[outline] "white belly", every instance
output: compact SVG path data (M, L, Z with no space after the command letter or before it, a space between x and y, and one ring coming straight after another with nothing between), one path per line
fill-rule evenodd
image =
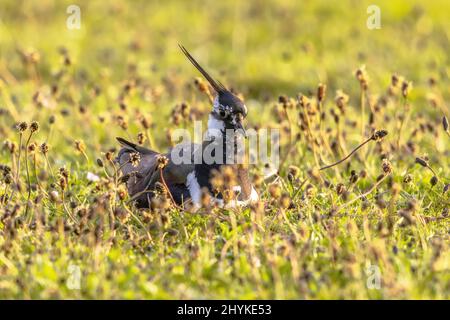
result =
M252 190L249 198L245 200L238 200L234 199L224 205L223 199L219 199L213 196L211 202L218 205L219 207L228 208L232 208L244 206L257 202L259 200L259 196L257 192L252 185ZM188 174L186 184L191 196L191 198L196 208L201 208L201 196L202 192L199 184L195 175L195 171ZM234 192L239 193L241 192L241 186L235 186L232 188Z

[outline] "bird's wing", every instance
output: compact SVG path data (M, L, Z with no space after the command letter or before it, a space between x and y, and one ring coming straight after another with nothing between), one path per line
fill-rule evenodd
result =
M186 184L187 175L193 171L195 167L194 160L194 153L198 151L201 145L188 142L176 145L165 155L169 160L168 164L163 170L164 179L168 185L182 184ZM160 174L158 170L153 175L151 179L149 184L152 185L157 181L160 181Z
M119 137L118 140L123 147L119 152L117 159L119 163L123 175L129 175L127 182L128 193L132 196L146 190L150 190L154 189L155 183L161 180L160 172L157 167L158 163L158 157L162 154L137 145ZM187 175L194 170L194 153L200 150L201 145L190 143L178 144L165 155L170 161L163 170L164 179L167 185L185 184ZM136 152L140 154L140 163L135 167L129 162L131 153ZM184 156L185 161L180 163L180 158Z
M141 154L149 154L158 155L159 153L157 152L138 145L124 139L120 137L116 137L117 141L120 143L123 148L123 149L128 150L132 152L137 152Z
M159 153L136 145L121 138L116 139L120 142L123 147L119 152L117 159L123 176L127 176L127 186L130 197L144 190L148 189L148 185L151 178L157 168L157 158ZM139 153L140 157L139 165L135 166L130 162L130 154L135 152Z

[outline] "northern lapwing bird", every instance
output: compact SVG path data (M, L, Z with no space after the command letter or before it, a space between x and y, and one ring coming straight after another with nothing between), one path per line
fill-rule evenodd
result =
M127 183L128 192L138 208L145 208L149 206L151 200L156 194L157 187L163 184L175 202L181 204L191 200L196 207L201 207L202 192L208 191L212 198L218 205L233 206L239 206L249 204L258 200L258 195L250 181L248 169L242 165L223 160L235 155L237 148L222 147L223 157L213 157L222 161L206 161L202 156L199 162L194 161L196 152L201 152L215 143L223 143L223 147L232 142L236 147L236 132L245 133L243 121L247 115L247 109L243 101L231 92L220 82L215 80L207 73L184 47L180 45L182 51L190 61L207 80L217 93L208 120L208 133L212 131L212 139L206 139L200 144L187 144L174 146L183 152L190 152L191 162L178 164L172 158L172 151L162 154L127 141L121 138L117 138L122 147L118 154L117 160L120 165L122 174L128 178ZM222 166L230 166L236 174L237 185L226 186L236 193L236 197L225 204L222 195L214 190L210 180L216 170L220 171ZM163 167L162 172L158 169L158 160L163 154L168 160L168 164ZM131 160L137 155L140 160L137 165ZM229 155L231 149L233 154Z

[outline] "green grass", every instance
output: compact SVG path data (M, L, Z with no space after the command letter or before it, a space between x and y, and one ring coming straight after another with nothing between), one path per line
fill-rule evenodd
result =
M377 1L381 11L381 30L366 29L367 7L372 1L304 2L291 0L275 1L157 1L81 1L81 30L66 29L66 9L71 1L2 1L0 8L0 139L8 142L0 151L0 163L11 168L11 175L0 174L0 298L39 299L54 298L112 299L223 298L250 299L446 299L450 298L449 193L442 190L449 181L449 136L442 127L442 117L448 114L449 84L450 18L445 1ZM221 81L244 95L249 111L247 127L282 128L281 157L286 158L275 185L267 182L257 188L262 198L258 206L236 210L212 209L194 213L173 208L138 211L130 205L123 185L115 184L113 165L105 158L108 151L117 152L116 135L137 141L137 133L146 131L139 120L143 115L153 123L147 132L161 152L170 146L167 135L172 107L185 101L204 118L210 108L208 99L195 88L194 79L199 75L177 48L181 42ZM49 143L48 162L38 148L25 158L24 148L20 153L19 190L7 181L16 176L19 153L19 134L16 123L38 121L40 129L31 136L30 143ZM315 177L316 168L337 161L372 134L373 129L386 129L390 133L382 141L369 143L348 161ZM319 131L315 97L319 82L327 85L323 131ZM414 83L405 103L398 87L391 96L387 94L394 73ZM311 98L310 131L299 126L299 113L305 112L295 99L301 93ZM365 117L361 119L360 86L354 72L364 64L370 80L364 103ZM392 169L372 193L346 205L374 185L382 171L382 158L389 159ZM80 290L69 289L66 282L71 279L70 266L78 266L81 274ZM350 96L344 113L334 103L337 89ZM426 158L438 177L437 185L429 184L434 173L414 162L416 157ZM374 269L380 272L381 280L379 289L368 286ZM61 190L60 166L70 172L65 190ZM281 94L292 98L285 114L278 98ZM84 142L86 157L75 148L75 140ZM289 166L299 167L298 176L288 178ZM27 210L28 182L25 164L29 169L31 195ZM100 182L88 182L88 171L100 176ZM352 169L360 176L354 184L350 182ZM63 46L72 63L64 65ZM129 92L124 93L125 84L136 81ZM339 115L339 127L334 120L331 110ZM253 166L252 173L259 174L262 166ZM370 108L374 111L373 123L369 125ZM96 164L96 158L103 159L104 169ZM29 128L23 134L24 145L30 133ZM126 108L119 107L121 94Z

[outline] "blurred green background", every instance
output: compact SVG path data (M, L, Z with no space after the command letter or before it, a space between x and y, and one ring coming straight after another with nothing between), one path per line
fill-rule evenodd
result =
M357 88L357 82L343 81L360 65L365 63L374 82L386 85L392 72L399 72L416 83L424 82L431 75L448 83L450 14L447 1L296 1L292 0L272 1L106 1L26 1L2 0L0 14L0 57L20 78L20 61L15 48L34 48L44 53L40 65L44 78L54 64L54 58L58 56L57 48L63 46L68 49L78 67L94 77L104 67L113 79L120 80L125 77L128 63L136 64L141 75L150 77L157 81L171 73L195 74L177 48L177 43L182 43L217 75L221 72L225 82L249 94L281 93L292 94L310 89L320 82L326 82L332 88L341 88L350 93ZM381 8L381 30L370 30L366 27L367 7L373 3ZM81 12L81 30L66 29L67 7L71 4L79 5ZM133 52L132 47L141 49Z
M96 165L95 158L105 159L105 151L119 147L114 137L121 136L134 141L142 129L141 115L152 119L152 126L145 128L156 142L156 149L165 150L167 146L167 128L177 127L170 120L171 109L185 100L204 120L210 107L208 99L192 85L199 74L179 50L178 43L183 44L214 77L243 94L249 110L248 126L287 126L274 116L279 94L294 97L301 92L314 97L319 82L328 84L324 108L331 141L337 124L328 115L334 107L335 90L341 89L350 96L348 112L340 114L348 150L362 141L360 125L368 122L369 108L364 119L360 118L360 85L354 71L364 64L370 78L369 99L386 98L392 74L397 73L414 84L407 102L411 104L411 119L403 129L402 148L394 148L401 137L397 119L409 113L400 94L391 97L386 107L376 116L374 126L390 131L383 144L363 149L364 155L327 174L334 185L348 182L351 170L366 171L367 176L351 187L351 197L360 194L379 177L381 157L388 157L395 167L392 182L405 189L397 205L377 208L379 198L370 195L371 207L365 211L358 201L349 211L352 215L332 216L331 207L345 201L332 190L315 183L303 193L301 184L294 185L289 196L298 202L283 220L276 202L263 212L261 219L262 231L253 227L253 211L247 209L237 214L234 224L210 215L186 214L173 209L160 216L136 212L145 222L143 226L132 219L122 224L110 239L97 243L97 228L89 226L90 237L69 231L66 238L60 238L57 232L46 230L42 237L26 226L11 229L18 233L14 239L2 230L0 245L11 244L9 253L0 249L0 297L13 298L333 298L449 298L448 211L444 211L446 193L441 190L448 183L449 139L441 125L443 115L448 114L450 50L450 13L448 0L428 1L300 1L291 0L251 1L116 1L0 0L0 142L18 143L19 135L14 125L20 121L39 120L40 130L31 140L39 145L45 141L50 146L49 159L54 168L68 167L71 177L69 200L78 208L98 209L98 198L107 196L122 207L128 198L117 200L102 168ZM401 221L398 210L405 207L410 199L417 199L421 206L417 213L427 218L427 223L395 228L392 234L385 235L386 216ZM303 180L315 165L306 134L297 139L297 153L286 161L280 176L286 177L287 165L297 165ZM364 268L372 262L384 265L383 290L372 291L367 288ZM67 266L74 262L81 266L85 281L81 291L69 291L65 284ZM42 211L52 222L67 217L58 202L54 203L45 195L42 206L36 199L36 212ZM81 30L69 30L66 26L68 5L77 4L81 10ZM366 25L368 5L377 4L381 11L381 30L369 30ZM430 187L431 172L413 163L416 156L427 156L440 179L434 189ZM48 192L58 189L53 179L45 171L41 180ZM1 164L12 164L15 154L2 147L0 151ZM74 140L85 141L88 161L74 147ZM379 192L394 203L398 199L390 195L392 183ZM101 182L93 183L85 177L89 170L101 177ZM12 204L24 205L27 196L17 194ZM266 206L272 200L265 187L260 191ZM41 154L36 152L39 169L48 168ZM288 154L287 142L291 137L286 129L283 154ZM151 232L157 244L146 243L146 232ZM326 163L333 163L339 155L331 154ZM402 183L409 174L410 183ZM293 236L301 237L293 244Z

